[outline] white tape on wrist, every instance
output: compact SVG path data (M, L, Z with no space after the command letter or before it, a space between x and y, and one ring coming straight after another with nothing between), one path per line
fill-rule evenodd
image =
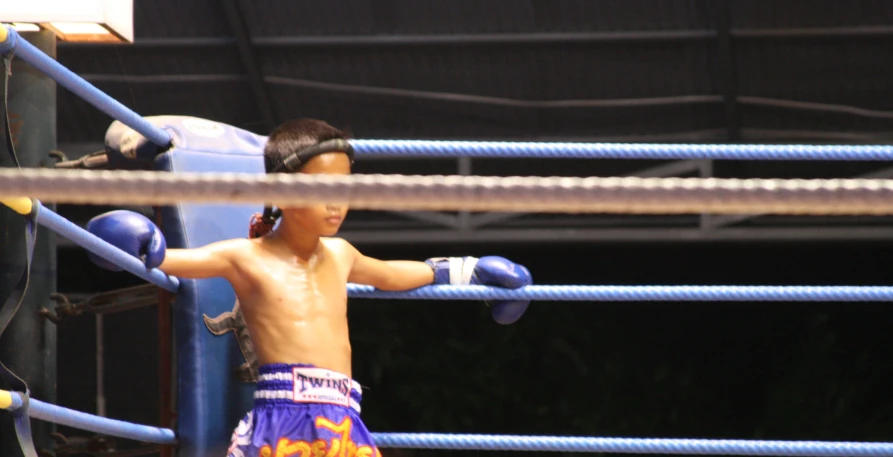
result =
M449 260L450 282L451 285L469 285L473 276L475 267L478 259L474 257L467 257L463 258L453 257L448 259Z

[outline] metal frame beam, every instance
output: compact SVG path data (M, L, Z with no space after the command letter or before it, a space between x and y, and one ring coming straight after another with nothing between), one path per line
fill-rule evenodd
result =
M654 42L704 40L716 39L716 31L708 29L691 29L687 30L659 30L612 32L550 33L482 34L453 35L449 34L429 35L357 35L335 36L275 36L253 37L249 42L255 46L323 47L328 46L367 46L450 45L563 43L586 42ZM737 40L791 38L829 38L884 37L893 36L893 26L852 26L848 27L774 28L730 28L729 36ZM167 38L140 37L127 47L162 48L226 46L232 45L238 38L233 37ZM60 42L59 48L73 48L103 46L125 46L117 43L94 43Z
M699 228L599 228L485 229L469 231L445 230L404 230L346 231L338 235L355 244L384 245L415 243L445 244L456 243L529 243L632 242L636 243L651 242L774 242L857 241L893 241L893 227L803 227L740 228L730 228L704 231Z
M451 214L428 211L385 211L385 212L417 221L436 225L449 228L459 228L458 218Z
M739 142L741 137L737 95L738 89L736 68L730 26L731 19L729 2L722 0L713 0L713 5L717 30L717 73L720 78L720 87L722 91L726 123L728 131L728 142Z

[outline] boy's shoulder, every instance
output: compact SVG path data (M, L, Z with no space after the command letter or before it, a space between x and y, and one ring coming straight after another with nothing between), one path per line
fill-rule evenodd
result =
M342 259L349 260L355 258L357 251L352 244L342 238L328 237L320 238L320 240L326 250L335 254Z
M239 238L234 238L230 239L226 239L217 243L228 248L243 248L247 246L251 246L258 243L259 239Z
M232 239L228 239L216 242L214 245L215 249L219 252L223 252L234 255L247 254L259 243L255 240L244 238L236 238Z
M254 238L255 239L243 238L228 239L218 243L220 250L229 258L235 261L242 261L248 259L256 259L270 257L280 257L288 254L287 246L281 243L271 242L264 237Z
M342 238L334 237L324 237L320 238L320 242L328 249L333 250L343 250L352 251L354 248L349 242Z

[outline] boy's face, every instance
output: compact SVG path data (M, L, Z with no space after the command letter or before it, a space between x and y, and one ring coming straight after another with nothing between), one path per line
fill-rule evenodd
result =
M287 220L291 223L296 223L305 229L321 236L332 236L337 233L348 211L348 205L324 204L301 207L281 207L283 219ZM300 173L311 174L324 174L349 175L351 171L351 165L350 160L346 154L338 152L320 154L313 158L302 167Z

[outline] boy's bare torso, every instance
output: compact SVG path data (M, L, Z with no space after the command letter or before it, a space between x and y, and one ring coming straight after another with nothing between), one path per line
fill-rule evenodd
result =
M346 287L352 259L345 241L338 239L321 239L315 253L306 259L299 258L279 239L268 237L252 240L232 240L231 253L235 269L229 279L238 298L260 364L279 363L303 363L310 364L351 376L351 349L348 332Z

